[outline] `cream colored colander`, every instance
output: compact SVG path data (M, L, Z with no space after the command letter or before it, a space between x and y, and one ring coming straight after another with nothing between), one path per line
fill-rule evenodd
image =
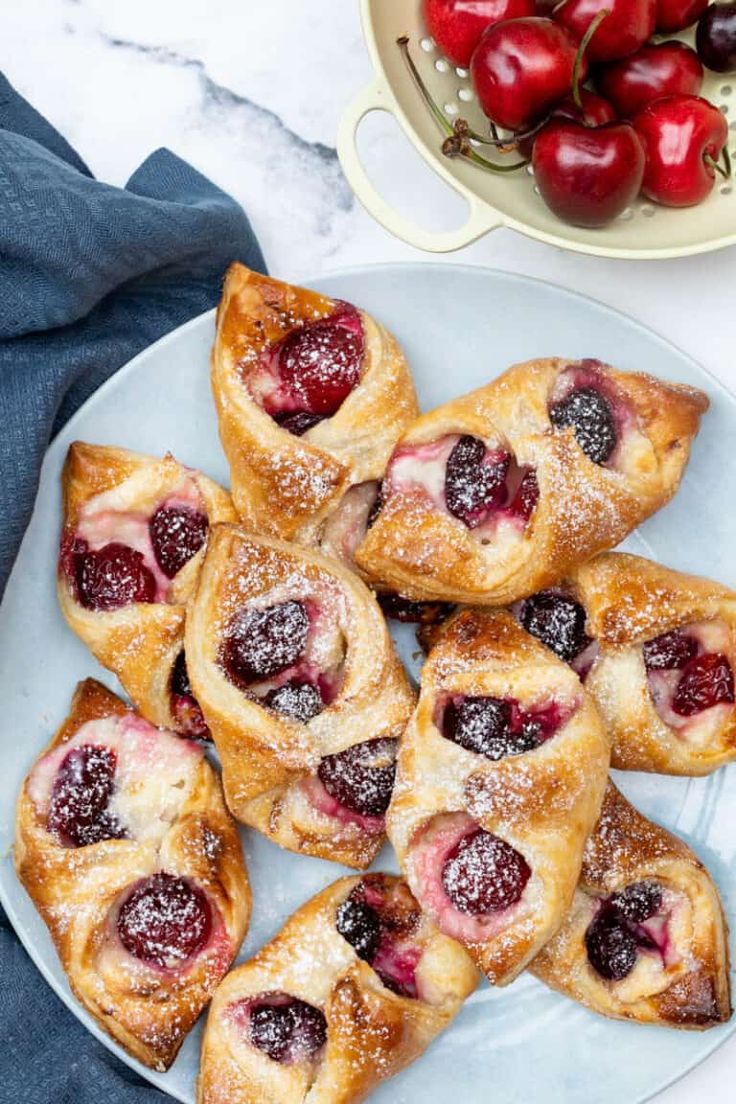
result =
M441 154L441 134L420 96L395 41L402 35L409 35L412 56L434 98L450 119L463 115L478 130L488 127L477 103L467 71L454 68L436 48L423 23L420 0L361 0L364 31L377 79L357 96L342 116L338 134L338 150L342 167L357 197L375 219L396 236L415 247L434 252L449 252L463 247L499 226L506 226L543 241L585 253L632 259L659 259L710 251L736 243L736 184L718 179L709 198L699 206L681 210L667 209L640 199L608 227L593 230L568 226L551 213L536 192L530 167L509 175L492 175L459 158L451 160ZM465 224L455 231L436 233L422 228L400 215L379 195L366 173L356 149L356 133L363 117L375 109L393 114L429 165L469 203L469 214ZM736 77L707 73L703 93L728 116L730 110L735 114L730 126L730 139L736 146ZM692 30L677 36L692 43Z

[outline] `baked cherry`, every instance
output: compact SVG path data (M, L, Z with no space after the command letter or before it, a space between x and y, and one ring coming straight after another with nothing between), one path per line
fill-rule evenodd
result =
M531 16L524 18L512 19L488 28L483 34L472 58L471 71L473 82L482 110L497 125L513 131L527 130L548 112L550 108L571 90L578 41L564 28L549 18ZM585 77L586 64L583 58L581 80Z
M601 391L594 387L582 386L574 389L564 398L551 405L549 411L551 423L559 428L571 426L582 451L595 463L600 465L605 464L615 450L618 440L615 422L610 404Z
M706 7L699 19L696 34L696 46L699 57L707 68L716 72L728 72L736 70L736 3L713 3Z
M291 719L306 723L322 711L325 705L318 686L309 682L300 682L296 680L290 680L281 686L268 692L263 700L264 704L279 713Z
M446 618L454 607L448 603L410 600L393 591L377 593L378 601L386 617L405 623L417 623L425 626L438 624Z
M503 450L489 451L481 439L468 435L462 435L456 442L447 460L445 476L445 499L448 511L471 528L480 524L490 511L501 506L506 497L506 477L510 462L510 455Z
M548 647L563 661L569 663L591 643L591 638L585 633L586 615L584 607L571 596L555 591L540 591L523 602L520 613L520 621L525 630Z
M125 838L125 829L114 815L109 812L108 806L113 793L117 758L115 751L109 747L94 745L83 745L69 750L58 769L52 788L47 819L47 830L56 836L63 845L69 847L83 847L111 839Z
M423 12L428 31L443 54L455 65L468 69L473 53L484 30L489 26L501 21L535 14L535 0L423 0Z
M518 488L508 508L511 513L525 521L529 520L538 502L539 496L539 486L535 469L529 469L524 472Z
M251 1007L249 1030L251 1043L273 1060L280 1063L302 1060L311 1060L324 1046L327 1036L327 1023L323 1012L318 1008L304 1001L286 994L273 994L261 999Z
M729 704L734 702L734 684L733 671L726 655L715 653L706 653L690 660L684 668L682 676L676 688L672 704L673 711L682 716L688 717L719 704Z
M609 899L608 905L621 916L633 923L637 924L645 922L657 913L662 905L662 889L656 882L645 881L632 884L613 894Z
M138 884L123 903L118 913L117 930L122 944L129 953L140 960L163 968L181 965L202 950L210 938L213 924L212 911L206 895L198 886L183 878L164 872L158 872Z
M586 952L590 963L597 973L606 980L617 981L622 980L633 970L637 960L637 948L636 939L628 924L614 911L603 907L588 927L585 937Z
M555 8L553 18L576 39L581 40L595 18L602 12L607 12L597 27L587 47L587 57L592 62L616 60L633 53L645 44L655 31L657 0L566 0Z
M561 717L559 711L554 708L537 712L524 710L514 699L501 699L490 696L465 696L447 702L441 720L441 729L444 736L465 749L495 761L509 755L519 755L536 748L552 736L559 726Z
M73 552L73 563L78 599L83 608L98 611L112 611L133 602L150 603L155 601L156 593L155 577L145 564L143 555L138 551L118 542L112 542L95 551L90 550L85 542L76 541Z
M279 425L290 433L295 436L302 436L310 429L314 426L325 420L323 415L309 413L307 412L298 412L296 413L275 414L274 419Z
M395 777L397 740L389 738L380 738L353 745L343 751L323 758L318 769L318 777L329 794L343 806L363 816L379 817L385 814L391 799Z
M262 609L248 607L234 618L225 636L222 651L222 662L230 678L237 684L246 685L258 680L270 678L291 666L299 659L305 649L310 625L309 617L305 604L296 600L290 600Z
M149 530L154 553L158 564L165 575L171 580L200 549L206 540L208 529L208 520L205 515L193 508L184 506L169 506L163 505L156 510L149 523Z
M210 738L209 732L201 710L194 696L189 678L184 649L177 656L173 666L170 679L171 709L175 719L175 726L178 732L191 737L206 739Z
M656 29L658 34L669 34L678 32L695 23L708 6L709 0L657 0Z
M278 349L278 368L281 379L302 412L328 417L336 412L360 380L364 349L363 327L358 312L347 304L340 304L333 315L304 325L291 331L283 340Z
M351 894L338 908L336 915L336 929L355 950L358 957L371 964L376 956L381 940L381 928L379 916L376 910L365 901Z
M602 67L596 75L596 85L622 118L631 118L649 103L662 97L677 94L697 95L701 89L703 81L703 68L697 55L691 47L680 41L669 41L656 44L648 44L632 56Z
M520 900L532 872L524 857L507 842L481 828L464 837L449 855L444 865L442 879L445 891L457 910L470 915L482 915L510 908Z
M666 206L683 207L694 205L706 198L713 188L716 172L725 173L718 163L728 139L728 127L723 113L706 100L698 96L674 95L653 102L636 115L633 122L645 150L647 160L641 189L647 197Z
M681 669L697 654L698 648L697 641L692 637L675 629L646 642L643 646L643 656L645 665L648 671L655 670L664 670Z

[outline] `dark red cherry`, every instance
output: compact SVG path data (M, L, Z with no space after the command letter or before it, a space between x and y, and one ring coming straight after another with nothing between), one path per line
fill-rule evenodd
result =
M703 80L703 68L694 50L683 42L675 41L648 44L631 56L603 67L596 75L596 85L622 118L631 118L653 100L672 94L699 94Z
M381 928L379 915L368 903L354 896L354 892L338 907L336 915L336 929L354 949L359 957L370 964L376 956L381 940Z
M381 817L387 810L393 789L396 767L395 763L397 740L388 738L380 738L354 745L341 752L322 758L318 770L318 777L329 794L343 806L365 816Z
M69 847L81 847L112 839L123 839L126 834L124 827L107 809L113 792L117 758L115 751L108 747L96 745L82 745L69 751L59 767L53 784L47 820L47 830L56 836L63 845Z
M537 504L539 497L539 486L535 469L529 469L525 473L514 497L509 507L510 512L528 522Z
M581 387L575 389L565 398L550 406L550 419L557 428L571 426L582 450L594 463L602 465L609 459L617 444L617 433L610 405L605 397L598 389L591 387Z
M670 95L651 102L634 117L633 124L645 149L646 165L642 185L642 193L659 204L674 207L684 207L698 204L708 196L714 187L717 164L728 142L728 125L722 111L703 97L690 95Z
M344 304L335 315L292 330L281 343L278 355L280 377L304 412L325 417L333 415L359 382L364 352L364 338L361 320L355 309Z
M279 713L291 719L306 723L323 710L325 705L318 686L308 682L301 683L295 680L291 680L280 687L270 691L263 700L265 705Z
M535 11L535 0L423 0L423 11L428 30L439 48L456 66L468 68L473 53L484 30L490 25L516 17L533 15Z
M250 1014L250 1039L253 1045L265 1053L277 1063L312 1059L324 1046L327 1036L327 1024L323 1012L311 1004L285 994L274 994L262 999L252 1007Z
M181 734L194 738L207 739L211 738L201 710L192 691L187 669L185 653L182 649L178 655L172 668L170 683L170 691L172 698L171 709L175 719L175 727Z
M562 660L569 663L591 642L585 631L586 614L582 605L570 596L553 591L542 591L526 600L521 607L520 621L525 630L548 647Z
M171 693L181 697L188 697L193 699L193 695L186 664L185 652L181 650L178 655L173 666L170 683Z
M274 419L279 425L290 433L295 436L302 436L310 429L324 420L324 416L319 414L314 414L306 412L299 412L295 413L278 414L274 415Z
M609 898L608 906L632 924L641 924L656 914L662 905L662 891L660 886L654 882L645 881L634 883L615 893Z
M538 747L540 743L538 726L532 721L521 725L517 730L512 730L512 711L510 703L504 700L487 696L483 697L466 697L457 702L449 701L443 714L442 727L443 735L465 749L482 755L491 760L497 761L507 755L517 755Z
M121 906L117 922L118 935L125 949L137 959L162 967L180 965L202 950L208 941L212 931L212 910L205 893L197 886L185 879L165 872L159 872L139 883Z
M530 869L523 856L505 841L482 829L464 837L445 862L442 878L445 891L457 909L470 915L481 915L510 908L520 900L531 873Z
M736 2L710 3L699 16L696 34L696 46L699 57L707 68L715 72L724 73L736 70Z
M657 0L657 16L656 27L657 33L675 33L689 26L698 20L707 7L709 0Z
M691 716L719 704L734 703L734 682L733 673L728 659L725 655L716 653L706 653L689 661L685 667L675 692L672 707L674 712L682 716Z
M509 454L499 452L498 460L484 463L488 451L482 440L465 434L456 442L447 460L445 478L445 497L448 511L472 528L483 520L487 511L501 506L506 496L505 482L510 462Z
M553 18L568 30L579 41L602 10L606 14L595 31L586 50L587 57L592 62L616 60L633 53L644 45L655 32L657 0L568 0L563 4L555 6Z
M423 625L431 625L440 623L449 615L453 608L452 604L446 603L423 601L415 601L405 598L395 592L391 591L377 594L379 603L386 617L405 623L417 623Z
M156 584L154 576L145 564L141 553L121 543L111 542L95 552L87 549L74 552L74 566L79 602L85 608L98 611L110 611L134 602L149 603L156 601Z
M647 670L663 670L682 669L697 653L698 647L695 639L680 631L676 630L663 634L643 644L643 657Z
M164 574L171 580L181 569L199 550L206 540L209 524L206 516L193 508L181 506L177 507L161 506L156 510L149 523L150 536L156 560Z
M586 950L590 964L599 975L607 980L614 981L622 980L633 970L637 959L637 940L625 919L612 909L603 906L588 927L585 937Z
M264 609L246 607L232 621L225 638L222 651L222 661L233 682L246 685L258 680L270 678L294 664L302 654L306 645L310 623L305 603L295 600L289 600Z

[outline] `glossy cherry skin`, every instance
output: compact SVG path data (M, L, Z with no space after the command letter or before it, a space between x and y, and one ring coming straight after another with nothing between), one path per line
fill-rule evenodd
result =
M596 76L596 85L622 118L631 118L652 101L666 96L678 94L697 95L701 90L703 79L703 68L695 51L680 40L647 45L630 57L603 67Z
M664 34L675 33L691 25L696 22L708 5L709 0L657 0L656 27L657 33Z
M696 46L699 57L707 68L716 72L727 72L736 70L736 3L718 3L708 6L699 18L696 34Z
M155 601L156 591L155 578L146 565L140 552L118 542L112 542L99 549L92 551L82 544L80 550L75 549L73 562L79 602L84 608L97 611L110 611L132 603L150 603Z
M458 910L470 915L481 915L507 909L519 902L532 871L522 855L504 840L482 829L463 838L445 862L442 875L444 888L450 899Z
M489 28L483 34L471 61L471 76L481 107L487 116L499 126L515 131L526 130L548 112L551 107L571 90L577 43L573 36L552 20L539 17L526 17L507 21ZM580 79L584 80L586 68L584 60Z
M548 120L559 119L565 119L577 122L590 127L600 126L606 123L615 121L617 117L613 107L602 96L581 87L580 94L582 109L577 106L572 95L567 96L552 108ZM531 157L535 138L538 130L526 138L518 139L517 149L523 157Z
M586 54L590 62L612 61L625 57L635 52L647 42L654 32L656 19L656 0L567 0L554 11L554 19L577 39L581 39L598 13L604 10L608 13L596 29L587 47Z
M358 311L348 303L338 303L333 314L293 330L282 340L278 349L279 375L296 405L296 413L306 413L317 418L331 417L359 383L365 349L363 327ZM301 423L297 426L285 426L298 435L307 431Z
M126 834L124 827L108 809L113 792L117 758L116 751L105 746L83 745L69 751L61 764L53 784L47 820L47 828L66 847L83 847L107 840L124 838Z
M586 127L571 121L555 120L542 129L535 141L532 161L536 183L543 199L554 213L563 220L577 226L600 227L615 219L636 197L640 189L645 167L645 159L642 145L632 126L626 123L611 123L598 127Z
M655 101L637 114L633 123L645 149L646 161L642 190L647 197L666 206L685 207L697 204L708 196L714 186L715 170L706 161L706 155L717 161L728 138L728 126L723 114L705 99L694 96L672 96Z
M499 21L535 14L535 0L423 0L423 12L426 25L437 46L454 65L468 69L474 51L484 30Z
M212 911L205 893L194 883L166 872L158 872L137 885L121 906L117 920L118 935L125 949L136 958L159 967L174 967L182 964L201 951L210 938L213 924Z
M164 505L158 508L152 517L148 526L155 557L161 569L168 578L174 578L186 563L200 550L206 539L208 531L208 520L206 516L193 508L181 506L173 507Z

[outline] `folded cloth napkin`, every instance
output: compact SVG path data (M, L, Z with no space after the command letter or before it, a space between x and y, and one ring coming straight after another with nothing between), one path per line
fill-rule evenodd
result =
M41 461L49 440L85 398L138 351L188 319L216 305L225 268L234 258L265 272L264 260L245 213L233 200L168 150L158 150L137 170L123 189L100 183L62 137L0 76L0 469L4 489L0 501L0 596L32 511ZM169 1100L116 1060L61 1004L22 950L4 912L0 912L0 1104L142 1104Z

